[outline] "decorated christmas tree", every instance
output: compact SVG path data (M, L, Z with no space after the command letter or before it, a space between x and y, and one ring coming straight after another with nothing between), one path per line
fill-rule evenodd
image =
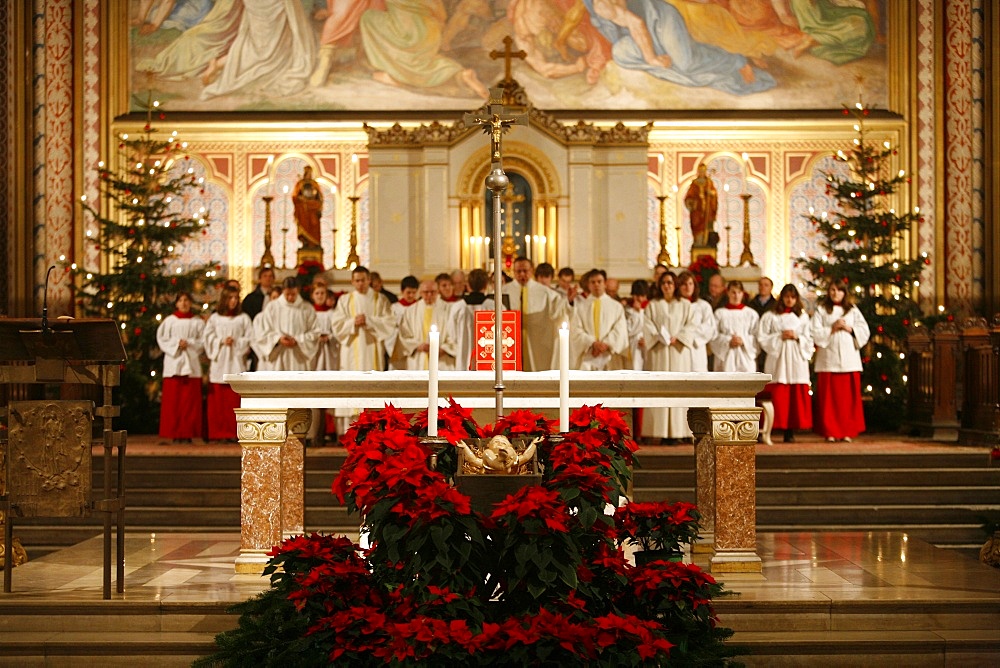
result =
M138 136L120 135L115 166L98 163L102 203L92 203L83 198L83 208L97 226L86 231L86 244L95 251L100 267L71 266L79 278L78 306L84 316L114 319L118 323L128 357L121 380L122 425L130 431L139 433L155 431L158 423L158 397L162 364L155 334L160 321L173 311L174 297L180 292L194 292L206 279L211 280L218 268L213 264L195 267L183 267L178 255L184 242L207 226L207 212L200 199L205 194L176 131L163 138L152 126L152 117L159 104L151 101L144 130Z
M854 301L869 324L873 337L862 352L862 386L868 429L873 430L897 428L904 413L906 372L905 343L907 328L922 315L914 298L921 272L931 260L926 253L914 254L911 245L911 228L921 219L918 209L903 211L904 202L896 192L911 180L896 163L897 149L888 141L873 140L864 124L871 111L860 102L853 108L845 108L844 113L855 117L853 148L836 152L836 160L846 163L847 169L826 172L827 193L837 199L837 210L828 212L810 211L809 218L820 238L823 255L796 260L796 264L811 273L809 284L822 295L831 281L847 282Z

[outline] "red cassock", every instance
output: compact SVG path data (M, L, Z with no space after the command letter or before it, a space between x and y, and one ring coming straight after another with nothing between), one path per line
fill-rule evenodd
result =
M163 438L176 439L193 439L202 435L202 377L182 376L163 377L159 436Z
M208 419L207 438L212 441L233 439L237 439L237 424L234 409L240 407L240 395L232 390L227 383L210 383L208 387L207 405Z
M812 398L809 393L810 387L804 384L769 383L763 391L771 400L774 407L774 420L772 428L776 430L811 430L813 425L812 414Z
M846 372L840 373L820 372L816 374L815 411L815 432L826 438L844 439L848 437L853 438L866 430L861 397L861 381L860 372Z

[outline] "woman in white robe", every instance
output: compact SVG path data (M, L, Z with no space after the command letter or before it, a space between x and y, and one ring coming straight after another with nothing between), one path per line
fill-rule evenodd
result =
M870 328L859 308L852 301L848 283L830 282L825 298L820 301L812 318L812 336L816 346L815 366L816 378L814 430L830 442L837 440L850 441L866 429L861 392L861 373L863 369L860 351L870 340Z
M245 372L248 368L248 356L253 333L251 318L242 312L238 289L226 285L222 290L216 310L209 318L204 329L205 352L210 364L207 409L208 441L237 439L237 427L234 409L240 407L240 398L224 380L224 375Z
M774 411L772 428L784 430L784 442L794 442L794 430L812 430L812 398L810 394L810 373L809 364L813 354L814 344L812 339L810 318L805 311L797 289L793 284L787 284L782 289L773 307L762 315L757 332L758 343L765 353L764 372L771 375L771 381L764 390L772 403Z
M709 346L715 358L714 370L722 372L757 372L756 359L758 352L756 341L756 332L759 321L759 315L743 303L745 292L741 281L730 281L727 287L727 303L723 307L716 310L715 315L717 326L716 334Z
M662 298L651 300L644 311L645 369L649 371L673 371L680 372L691 371L692 361L691 347L695 334L695 329L691 320L691 302L676 295L675 276L669 272L660 275L659 288ZM644 408L641 433L644 438L666 439L668 444L691 437L691 432L687 420L687 409L683 407L670 408Z

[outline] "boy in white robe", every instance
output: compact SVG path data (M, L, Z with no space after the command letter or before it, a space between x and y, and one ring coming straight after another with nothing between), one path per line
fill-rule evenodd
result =
M515 280L503 287L502 294L507 296L511 309L521 311L522 342L522 367L524 371L539 371L557 368L557 345L558 329L564 322L568 322L571 314L567 300L557 292L533 280L533 269L531 261L524 257L518 257L514 262L512 267Z
M619 301L606 294L606 274L604 270L589 271L588 288L590 298L575 305L571 327L572 355L571 367L583 370L614 370L626 368L626 353L628 349L628 333L624 310Z
M367 268L360 266L353 269L351 282L355 289L351 292L341 296L334 310L331 323L334 337L340 342L340 369L354 371L384 370L385 341L395 332L395 322L387 299L382 295L370 289L370 273Z
M259 359L258 370L300 371L312 369L317 350L316 316L312 305L302 298L298 284L294 278L290 277L283 282L281 298L269 302L261 313L254 321L254 336L252 347Z

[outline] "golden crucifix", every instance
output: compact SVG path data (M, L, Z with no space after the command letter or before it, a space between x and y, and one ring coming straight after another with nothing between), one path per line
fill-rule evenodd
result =
M466 125L481 125L485 133L491 134L491 164L495 167L500 167L502 160L502 134L513 125L527 125L527 114L512 114L503 106L503 88L490 88L490 98L485 107L478 112L465 114L463 118Z
M511 74L511 64L512 58L526 59L527 53L523 50L513 51L512 47L513 41L512 36L508 35L503 39L504 47L503 51L494 50L489 53L489 57L495 60L503 58L505 62L505 75L503 80L504 84L513 81Z

